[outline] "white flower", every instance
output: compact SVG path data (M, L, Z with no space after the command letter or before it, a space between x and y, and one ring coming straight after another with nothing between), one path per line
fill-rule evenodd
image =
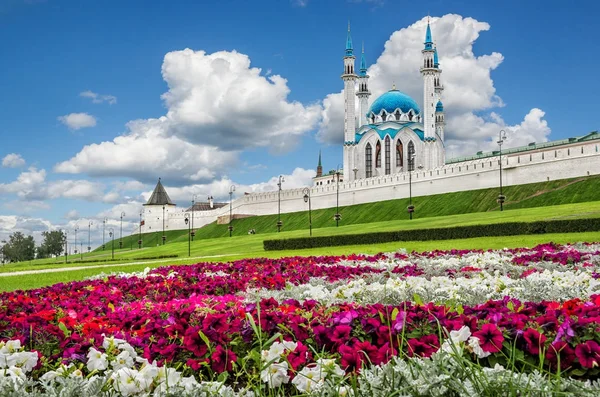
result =
M345 371L336 363L335 359L325 359L321 358L316 361L318 365L323 372L325 372L325 376L328 374L333 374L342 377L345 375Z
M40 380L46 382L52 381L57 377L59 376L58 372L54 371L49 371L42 375L40 379Z
M129 352L125 350L120 353L111 364L115 370L118 370L122 368L130 368L134 365L134 361Z
M309 367L307 366L297 373L292 382L300 392L309 393L320 388L324 382L322 376L322 372L319 366L313 367Z
M192 376L188 376L190 377L185 377L181 379L180 385L187 391L191 391L199 385L195 378Z
M337 395L340 397L347 397L352 396L352 390L346 386L339 386L337 390Z
M263 350L261 353L262 360L266 362L270 362L274 360L277 361L281 358L286 351L290 352L295 350L297 347L297 343L289 341L285 341L281 342L275 342L270 346L269 350Z
M269 387L274 388L279 387L283 384L287 384L289 382L288 369L288 363L284 361L280 363L271 363L268 367L261 371L261 380L269 385Z
M10 340L6 342L2 342L0 345L0 353L7 354L11 354L16 352L20 350L21 348L21 344L20 340Z
M469 328L470 327L464 326L457 331L451 331L450 334L450 339L454 342L456 343L461 342L465 342L471 336L471 332Z
M158 391L159 394L166 392L170 390L172 391L175 387L179 386L182 378L180 373L174 369L165 367L161 367L157 369L156 381L158 385L155 391L155 395Z
M138 371L133 369L127 368L122 368L115 372L112 377L115 381L114 387L122 396L127 396L139 393L143 391L137 378L138 374Z
M108 369L108 360L106 354L99 351L93 347L91 347L87 355L88 360L87 367L89 371L93 371L97 370L100 371Z
M14 379L26 380L26 375L24 371L21 368L12 366L14 367L10 367L6 370L6 374L13 378Z
M479 342L479 338L473 336L469 339L468 344L471 348L474 354L479 358L484 358L490 355L492 353L483 351L483 350L480 346Z
M113 336L107 337L105 335L102 346L105 350L109 350L110 348L117 347L120 345L127 343L126 341L122 339L114 338Z

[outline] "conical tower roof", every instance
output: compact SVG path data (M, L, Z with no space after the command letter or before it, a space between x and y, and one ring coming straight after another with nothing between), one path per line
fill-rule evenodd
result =
M171 200L161 182L161 179L159 178L158 182L151 196L148 201L145 205L175 205Z

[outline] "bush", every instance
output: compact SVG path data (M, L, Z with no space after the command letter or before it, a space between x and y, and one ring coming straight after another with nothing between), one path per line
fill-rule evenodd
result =
M420 241L443 240L483 237L493 237L519 235L553 233L566 233L600 231L600 217L590 219L577 219L504 223L425 229L378 232L359 234L353 234L271 240L264 240L263 245L265 250L280 250L299 249L334 246L373 244L397 241Z

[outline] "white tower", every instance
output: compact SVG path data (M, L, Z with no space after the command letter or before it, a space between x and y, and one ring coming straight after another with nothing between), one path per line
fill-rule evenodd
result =
M424 134L426 139L431 139L435 138L435 106L439 98L436 97L436 82L439 86L439 75L441 71L436 67L434 59L436 52L433 45L430 26L428 21L425 40L425 46L422 51L423 57L423 65L420 70L424 80L424 98L422 114L423 116ZM441 95L441 89L438 94Z
M369 77L367 74L367 70L364 52L364 44L363 42L362 50L358 81L358 91L357 95L359 99L359 128L368 123L366 114L368 111L368 98L371 94L368 88L368 81Z
M350 180L354 166L352 163L355 140L356 123L355 112L355 87L357 76L354 72L355 56L354 58L350 29L350 24L348 24L348 30L346 48L344 59L344 72L341 77L344 82L344 110L345 114L344 121L344 147L343 170L344 180Z

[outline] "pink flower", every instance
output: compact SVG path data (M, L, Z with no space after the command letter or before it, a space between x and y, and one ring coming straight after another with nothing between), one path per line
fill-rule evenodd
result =
M536 329L530 328L523 333L523 337L526 342L527 351L532 354L538 355L540 351L540 347L542 347L547 339L543 334L540 334Z
M584 343L579 344L575 349L575 353L582 367L587 368L593 368L600 365L600 345L594 341L589 340Z
M224 349L222 346L218 345L211 356L211 367L215 372L219 373L232 370L233 366L232 364L237 360L237 357L233 351Z
M504 340L504 337L502 333L495 324L490 324L488 323L483 325L480 331L473 333L473 335L479 339L480 343L480 347L486 352L492 353L499 352L502 348L502 344Z
M562 370L569 368L572 364L575 359L575 352L566 342L562 341L556 341L551 344L547 350L546 355L546 359L548 359L552 368L556 369L560 360L560 369Z
M416 356L425 357L429 357L435 352L439 349L439 341L437 336L433 334L427 335L420 338L408 339L408 355L411 357Z

